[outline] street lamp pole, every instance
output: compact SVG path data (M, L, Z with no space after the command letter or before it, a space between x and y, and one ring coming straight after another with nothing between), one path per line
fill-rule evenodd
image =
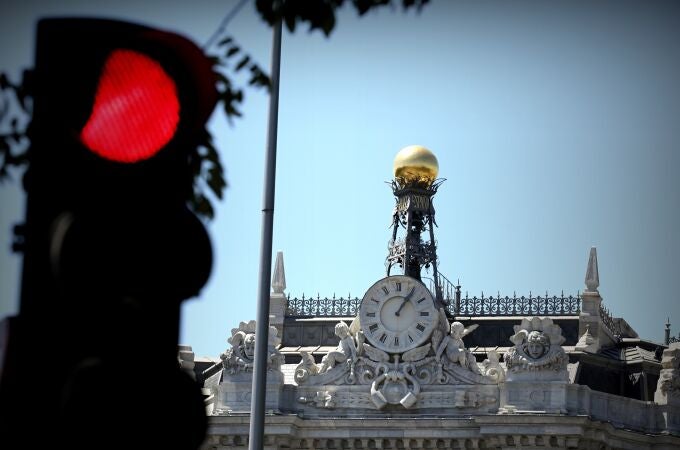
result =
M264 441L264 427L268 347L269 315L269 290L271 274L273 225L274 206L278 113L280 68L282 22L279 18L273 28L273 40L271 62L271 84L266 155L262 217L262 226L257 310L254 370L252 385L250 424L249 450L262 450Z

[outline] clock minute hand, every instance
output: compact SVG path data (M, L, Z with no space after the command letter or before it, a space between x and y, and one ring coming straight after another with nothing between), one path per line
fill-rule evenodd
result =
M415 286L413 286L411 290L404 299L398 310L395 313L396 316L399 316L401 311L405 305L410 299L414 292L415 288Z

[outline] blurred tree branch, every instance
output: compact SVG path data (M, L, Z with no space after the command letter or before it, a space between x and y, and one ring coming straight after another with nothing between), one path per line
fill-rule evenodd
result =
M30 119L32 114L31 71L25 71L21 82L13 85L5 73L0 73L0 183L12 178L10 172L16 169L25 169L28 159ZM213 61L219 95L218 104L223 110L229 123L233 125L234 119L242 116L241 107L245 98L244 89L247 87L270 90L271 81L266 71L262 69L252 56L243 50L232 36L226 35L216 44L217 50L215 54L207 54ZM346 0L255 0L256 10L264 21L272 26L279 20L283 21L289 31L294 33L298 23L309 23L309 33L319 29L326 37L330 36L336 24L336 13ZM190 164L194 178L194 193L188 204L196 214L207 220L213 219L215 212L212 198L222 199L227 185L223 167L209 131L204 130L199 143L190 156ZM399 3L404 11L414 8L419 12L430 0L348 0L360 17L372 10L387 7L395 9ZM207 46L225 30L227 22L232 19L246 2L242 1L229 12ZM235 80L237 75L246 72L247 86L239 86Z

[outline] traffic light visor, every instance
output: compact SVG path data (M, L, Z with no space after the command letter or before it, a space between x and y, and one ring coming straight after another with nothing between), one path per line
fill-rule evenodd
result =
M180 118L180 104L176 84L163 68L160 63L147 55L130 49L114 49L107 58L100 75L91 114L80 134L81 141L91 151L105 159L123 163L134 163L151 158L164 147L175 136Z

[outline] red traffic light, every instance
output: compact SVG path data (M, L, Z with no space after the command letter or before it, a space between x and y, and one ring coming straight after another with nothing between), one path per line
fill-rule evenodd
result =
M180 117L180 103L175 82L157 61L142 53L127 49L115 49L107 58L99 79L91 115L82 130L80 137L85 146L101 157L118 162L133 163L152 157L172 139L177 129Z
M176 357L181 301L198 294L206 282L212 266L212 246L205 226L187 207L193 188L194 165L192 158L205 133L205 123L218 100L211 60L192 42L180 35L130 23L96 19L43 19L38 25L33 93L33 117L30 128L29 166L24 182L27 194L26 230L20 316L22 327L18 336L12 338L10 369L12 376L0 379L0 425L6 442L17 441L31 431L31 408L40 402L55 406L45 432L69 448L87 448L98 435L114 435L114 447L121 447L142 435L150 425L142 407L146 386L129 367L145 367L151 354L164 392L174 393L162 405L164 422L182 429L181 437L173 436L160 445L197 449L203 440L206 423L201 392L178 370ZM91 393L112 386L103 418L91 415ZM30 366L37 353L51 374L47 378ZM40 386L39 390L27 393L21 386ZM59 341L59 346L44 346L50 340ZM143 442L148 447L159 442Z

